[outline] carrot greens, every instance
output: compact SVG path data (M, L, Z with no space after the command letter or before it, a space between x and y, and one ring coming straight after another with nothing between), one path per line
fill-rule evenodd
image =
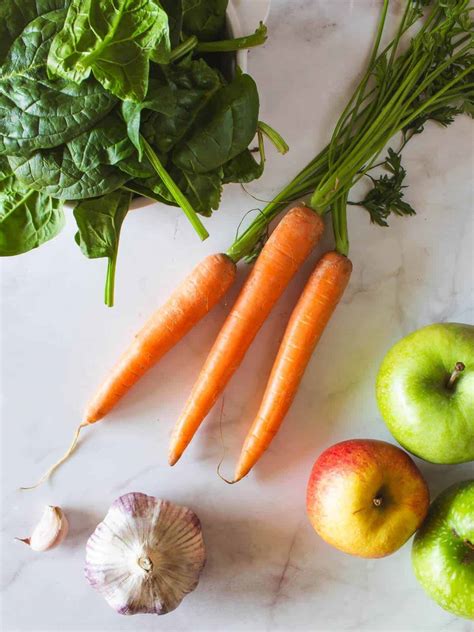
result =
M400 153L389 148L387 158L380 164L375 163L393 137L400 133L403 137L402 149L411 138L423 131L426 123L431 120L445 126L449 125L459 113L474 114L474 82L473 27L468 0L408 0L393 39L381 49L384 34L393 18L389 17L390 0L384 0L374 46L366 70L337 123L329 145L294 178L262 211L250 226L230 247L228 254L235 261L253 257L260 246L267 225L291 202L311 193L311 207L321 215L331 211L338 250L347 255L349 245L346 216L347 196L354 184L368 174L374 187L360 203L369 213L372 221L386 227L389 214L412 215L415 211L403 198L405 170L402 166ZM371 169L383 165L389 173L376 178L369 175ZM412 38L407 41L410 30Z

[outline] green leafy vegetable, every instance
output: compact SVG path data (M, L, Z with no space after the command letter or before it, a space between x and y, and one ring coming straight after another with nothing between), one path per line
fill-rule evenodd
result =
M105 289L105 302L110 308L114 303L115 276L120 235L122 224L128 211L131 199L131 193L126 191L117 191L106 196L80 202L74 209L74 214L78 228L75 238L84 255L89 258L108 258L108 265Z
M193 127L200 112L207 108L209 101L222 85L220 75L202 60L186 61L176 66L162 67L162 76L159 80L162 84L164 92L169 91L174 95L175 103L174 111L167 115L161 112L155 107L142 113L142 134L152 146L162 153L169 153L173 148Z
M38 247L56 236L62 229L64 225L64 215L62 209L62 202L53 199L40 192L29 190L16 181L5 159L0 158L0 256L11 256L24 253Z
M221 198L223 179L223 170L219 169L214 172L203 174L196 174L190 173L174 168L169 172L171 176L192 205L196 212L207 217L211 216L213 210L218 210ZM174 200L162 183L154 179L148 182L154 192L158 194L170 204L175 204Z
M147 159L140 160L137 154L135 154L117 163L117 167L132 178L142 180L144 184L148 179L156 177L156 172Z
M267 124L262 121L258 121L258 133L263 135L268 138L280 154L285 155L289 151L289 147L287 143L283 138L277 131Z
M207 41L217 38L223 31L225 24L225 16L228 4L228 0L182 0L183 14L183 30L189 35L196 35L200 40Z
M222 169L219 169L214 172L210 172L205 174L191 174L182 170L176 177L178 184L197 212L205 216L210 217L213 211L219 208L221 197L223 176Z
M46 61L51 40L61 27L65 14L64 9L39 15L26 26L12 43L4 63L0 68L0 154L13 155L26 155L36 149L54 147L70 140L102 119L114 107L115 99L104 91L98 83L92 80L78 86L64 80L49 80L46 71Z
M70 0L36 0L33 2L22 0L3 0L0 4L0 61L1 63L15 39L19 36L26 26L37 17L48 13L54 11L67 8Z
M182 0L161 0L161 4L168 15L169 31L169 36L171 47L174 48L180 44L183 18L183 13Z
M217 53L230 52L239 50L243 50L263 45L267 39L267 27L261 22L254 34L226 40L220 40L212 42L203 42L199 43L196 37L196 42L195 47L197 52L202 53Z
M403 185L406 175L406 171L401 164L401 160L400 155L390 148L384 163L385 168L391 172L391 176L384 174L376 179L367 174L372 181L373 186L364 199L358 202L350 202L350 204L362 206L369 212L372 222L384 227L388 227L387 218L393 213L400 216L406 215L415 215L415 211L410 204L403 200L404 195L403 190L407 187Z
M258 96L253 80L242 75L228 86L228 72L234 61L229 51L262 43L267 37L263 25L252 35L232 40L224 39L227 0L0 0L0 255L17 254L32 249L56 235L64 224L62 205L65 200L78 201L75 214L79 228L77 239L86 256L109 258L105 302L113 303L115 270L121 225L133 196L142 195L167 205L180 206L202 240L209 235L197 213L208 216L219 207L224 182L246 182L262 174L264 161L257 163L247 149L257 130ZM214 54L204 58L200 55L206 51ZM259 145L262 150L261 133L259 129Z
M473 114L473 93L474 63L473 48L474 26L471 18L469 0L408 0L397 26L390 24L396 34L380 52L380 46L389 17L389 0L383 0L381 17L368 67L337 123L330 142L262 211L227 252L235 262L254 253L265 234L268 224L292 201L312 193L311 204L320 215L331 211L338 252L347 255L349 244L346 213L348 192L357 181L370 171L391 138L400 132L407 141L422 130L427 120L436 120L446 127L458 113ZM388 165L392 173L374 181L375 188L367 201L373 220L383 225L389 213L413 214L413 210L403 199L404 171L398 157L391 156ZM407 35L412 27L411 40Z
M136 103L132 101L126 101L122 103L122 115L126 123L129 137L138 151L140 160L142 159L143 151L142 145L140 139L141 115L143 110L158 113L163 115L165 119L172 117L177 107L177 96L171 87L155 79L151 79L145 100L140 103Z
M156 177L148 180L132 180L128 182L122 188L131 192L132 193L148 199L156 201L169 206L176 206L176 203L174 199L170 200L160 195L154 188L154 184L158 181ZM167 195L170 197L168 191Z
M78 136L71 141L54 149L39 150L27 158L16 156L9 157L10 164L15 175L24 185L43 192L59 199L74 200L100 196L111 192L120 187L128 178L126 173L115 166L130 157L135 151L129 139L123 120L116 113L111 113L94 128Z
M170 47L167 15L157 0L72 0L63 28L53 40L49 54L48 65L50 72L80 84L93 73L96 79L111 93L120 99L141 102L147 94L150 58L161 63L166 62L169 55Z
M199 236L204 241L209 235L207 231L189 201L161 162L159 158L146 140L142 137L142 142L145 154L169 193L175 201L181 208Z
M232 83L224 87L215 94L200 118L193 134L186 138L173 152L173 163L182 170L200 174L215 170L245 150L256 134L259 108L259 98L255 83L249 75L242 74L234 79Z
M264 164L262 160L261 164L257 162L250 151L247 149L224 165L223 170L223 183L248 183L256 179L260 178L264 170Z

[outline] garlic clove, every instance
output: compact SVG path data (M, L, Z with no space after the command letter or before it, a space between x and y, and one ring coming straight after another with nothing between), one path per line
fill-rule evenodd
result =
M30 537L22 539L16 538L27 544L35 551L42 552L57 546L64 540L68 532L69 526L68 521L64 513L60 507L52 506L47 506L44 510L41 518Z
M187 594L196 588L205 560L205 549L199 519L192 510L140 493L130 493L119 498L112 505L103 522L99 524L87 543L85 575L91 586L97 590L118 613L130 615L140 613L165 614L176 608Z

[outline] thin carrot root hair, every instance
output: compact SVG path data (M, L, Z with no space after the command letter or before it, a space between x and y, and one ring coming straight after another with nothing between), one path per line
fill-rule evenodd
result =
M230 480L224 477L221 473L221 467L223 463L225 456L223 456L217 467L216 472L220 479L224 482L229 485L233 485L237 483L239 481L237 480Z
M224 477L221 473L221 468L225 458L226 454L226 449L224 441L222 423L225 397L224 395L222 402L220 415L219 422L219 426L220 436L222 451L222 455L216 469L216 472L220 479L229 485L232 485L239 481L234 480L230 480Z
M50 478L57 468L58 468L66 461L67 461L74 451L77 445L79 440L80 434L83 428L89 425L89 423L83 422L78 426L74 435L73 440L70 446L67 451L56 463L51 466L39 480L36 484L26 487L19 487L22 491L35 489L45 482Z

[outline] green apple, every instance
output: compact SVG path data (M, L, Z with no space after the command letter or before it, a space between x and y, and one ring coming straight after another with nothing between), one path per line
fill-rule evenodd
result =
M403 447L421 458L434 463L459 463L474 460L474 326L465 324L446 323L430 325L414 332L395 344L385 357L378 374L376 389L378 405L383 418L392 434Z
M426 520L414 539L412 551L412 561L415 575L427 594L446 610L459 616L474 619L474 480L469 480L452 486L443 492L432 504Z

